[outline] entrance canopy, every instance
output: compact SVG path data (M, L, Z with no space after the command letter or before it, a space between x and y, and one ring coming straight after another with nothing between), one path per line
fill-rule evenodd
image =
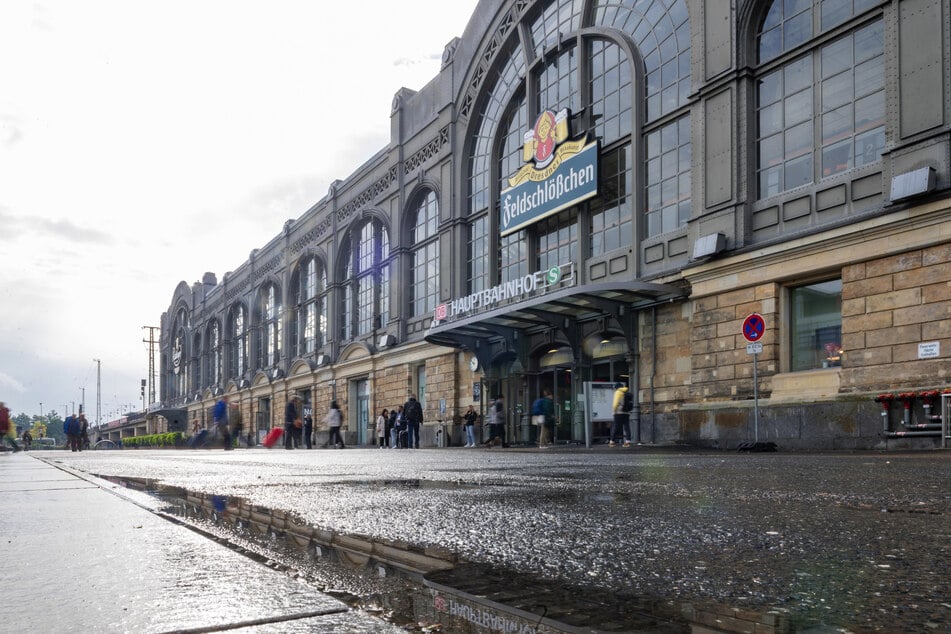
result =
M472 349L476 347L474 343L504 336L506 332L564 326L565 320L572 324L620 314L620 308L638 309L660 302L682 299L687 296L683 289L673 285L629 281L625 282L612 282L562 288L522 301L451 321L434 322L425 336L426 342L450 347Z

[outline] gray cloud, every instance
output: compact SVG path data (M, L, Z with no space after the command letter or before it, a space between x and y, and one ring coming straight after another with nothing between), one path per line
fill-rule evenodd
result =
M50 219L31 216L21 216L10 213L7 207L0 205L0 222L7 237L15 239L22 237L41 240L58 239L64 239L73 243L111 246L115 241L107 232L91 227L84 226L65 219Z

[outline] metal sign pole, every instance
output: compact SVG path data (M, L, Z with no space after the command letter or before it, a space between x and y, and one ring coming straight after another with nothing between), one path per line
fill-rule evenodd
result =
M754 384L753 388L754 396L754 442L759 443L758 434L758 389L757 366L758 353L753 353L753 378Z

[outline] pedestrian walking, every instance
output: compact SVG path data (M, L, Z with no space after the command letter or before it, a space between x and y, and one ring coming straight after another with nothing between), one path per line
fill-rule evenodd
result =
M81 427L79 419L76 415L70 415L68 416L64 425L66 432L68 446L72 452L82 451L81 438Z
M501 445L503 448L508 446L505 442L505 424L506 416L504 398L503 394L498 394L491 407L490 422L490 436L486 444L488 446Z
M343 450L345 446L340 432L342 424L342 413L336 400L332 400L328 412L325 418L325 422L329 430L329 434L327 446L333 446L335 449L338 445Z
M232 405L228 414L231 425L231 431L232 437L240 443L241 436L243 431L243 416L240 405Z
M386 428L389 418L389 413L387 409L383 407L376 421L376 429L379 448L384 448L386 443Z
M423 421L423 411L421 405L413 393L409 393L408 399L403 408L403 416L406 422L407 434L407 447L419 449L419 440L420 426Z
M213 421L216 432L222 437L223 447L226 451L233 449L232 444L231 435L228 423L228 403L226 395L222 395L216 403L213 409Z
M473 405L469 405L463 416L465 434L466 436L466 443L465 447L472 448L476 446L475 429L475 424L478 418L478 414L474 409Z
M611 436L609 444L612 448L623 442L623 447L630 447L630 425L629 412L633 410L633 395L623 383L617 382L615 385L615 390L612 409L613 409L613 422L611 428Z
M313 419L310 408L308 406L305 410L305 415L303 421L303 429L304 441L306 449L313 449Z
M538 428L538 437L539 447L542 448L549 446L550 442L549 433L549 425L552 425L554 420L554 404L551 389L545 389L540 397L533 402L531 410L532 421Z
M31 432L27 429L22 433L23 449L28 450L31 448L33 439Z
M0 402L0 445L5 440L11 444L14 452L21 450L15 439L15 432L11 428L11 423L8 409L3 402Z
M298 430L302 428L302 424L300 408L300 399L294 395L287 403L285 410L284 433L284 448L288 450L292 449L300 444L297 438Z
M89 440L88 427L88 422L84 414L85 413L80 413L78 418L80 423L80 445L81 449L89 449L90 444Z
M402 413L403 409L402 405L398 405L397 407L392 409L390 413L390 448L399 448L401 444L400 434L402 430Z

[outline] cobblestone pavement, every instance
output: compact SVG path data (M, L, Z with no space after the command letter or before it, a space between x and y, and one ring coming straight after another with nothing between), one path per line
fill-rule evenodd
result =
M565 589L611 598L602 605L664 605L681 616L730 609L780 616L792 631L951 632L951 452L889 453L780 453L758 454L683 451L670 448L530 450L500 449L380 450L376 449L314 450L45 452L46 458L91 474L146 478L195 491L240 497L260 506L285 510L311 525L344 533L399 540L455 553L462 561Z

